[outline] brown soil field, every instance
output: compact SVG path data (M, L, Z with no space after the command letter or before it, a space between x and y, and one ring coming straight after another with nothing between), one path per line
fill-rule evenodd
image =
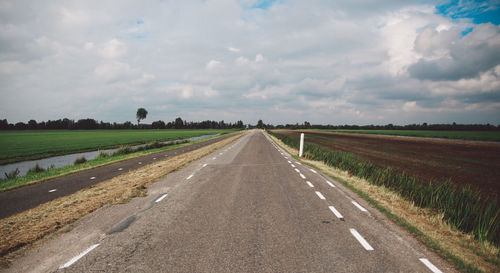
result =
M349 152L380 167L390 167L401 170L418 178L422 181L442 182L449 179L455 183L463 185L470 185L480 191L485 197L500 196L500 143L460 141L440 139L405 137L325 132L313 132L307 131L305 135L305 142L314 143L332 150ZM277 132L299 139L301 131L277 130Z

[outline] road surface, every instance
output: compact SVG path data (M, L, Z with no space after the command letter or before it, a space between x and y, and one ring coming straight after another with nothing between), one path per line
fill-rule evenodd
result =
M454 272L451 266L414 239L384 216L337 182L298 162L272 143L262 132L257 131L241 138L235 142L169 175L151 186L147 197L134 199L128 204L105 207L80 220L74 229L57 237L40 248L30 251L10 268L10 272L270 272Z

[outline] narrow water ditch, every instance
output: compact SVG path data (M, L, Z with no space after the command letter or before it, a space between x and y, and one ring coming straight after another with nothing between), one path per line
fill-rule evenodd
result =
M105 152L111 154L120 148L116 148L114 149L110 149L98 150L87 152L83 152L58 156L51 157L42 159L18 162L10 164L0 166L0 178L5 178L5 173L8 173L17 169L19 170L18 176L22 176L26 175L30 168L33 168L37 163L41 168L47 169L53 166L53 168L59 168L73 164L77 158L85 157L86 160L90 160L94 159L98 156L100 152ZM212 134L210 135L205 135L183 139L165 141L162 143L169 144L175 144L186 140L190 141L195 141L207 138L218 136L220 134ZM133 148L141 147L147 144L139 144L141 145L130 146Z

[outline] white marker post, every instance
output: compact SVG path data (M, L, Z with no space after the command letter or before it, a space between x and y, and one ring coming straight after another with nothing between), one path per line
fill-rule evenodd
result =
M302 157L303 153L304 136L304 133L301 133L300 140L300 146L299 153L299 157Z

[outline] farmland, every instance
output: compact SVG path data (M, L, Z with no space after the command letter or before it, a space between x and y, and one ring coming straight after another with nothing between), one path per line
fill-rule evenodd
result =
M356 134L340 134L329 132L318 132L308 131L306 135L306 142L317 144L330 150L349 152L380 167L390 167L401 170L424 181L430 181L441 182L449 179L453 182L463 185L472 185L486 195L500 195L500 144L475 142L461 142L445 140L414 138L404 138L388 136ZM288 136L299 139L299 131L280 131Z
M233 131L234 130L83 130L50 130L42 131L4 131L0 132L0 164L3 164L48 157L76 152L116 147L127 144L134 144L145 143L155 141L162 141L187 138Z
M500 142L500 131L449 131L427 130L359 130L340 129L336 130L305 130L308 131L336 132L365 134L384 135L402 136L419 137L437 138L454 139L466 140L489 141L493 141Z
M437 139L400 138L391 136L375 136L371 135L319 132L307 132L304 147L305 158L322 161L327 164L364 179L375 185L383 186L397 193L417 206L431 209L438 213L443 213L443 219L457 229L472 234L481 241L486 240L500 245L500 210L497 197L499 192L498 179L500 172L500 143L461 142ZM279 138L286 144L298 148L299 131L276 130L271 133Z

